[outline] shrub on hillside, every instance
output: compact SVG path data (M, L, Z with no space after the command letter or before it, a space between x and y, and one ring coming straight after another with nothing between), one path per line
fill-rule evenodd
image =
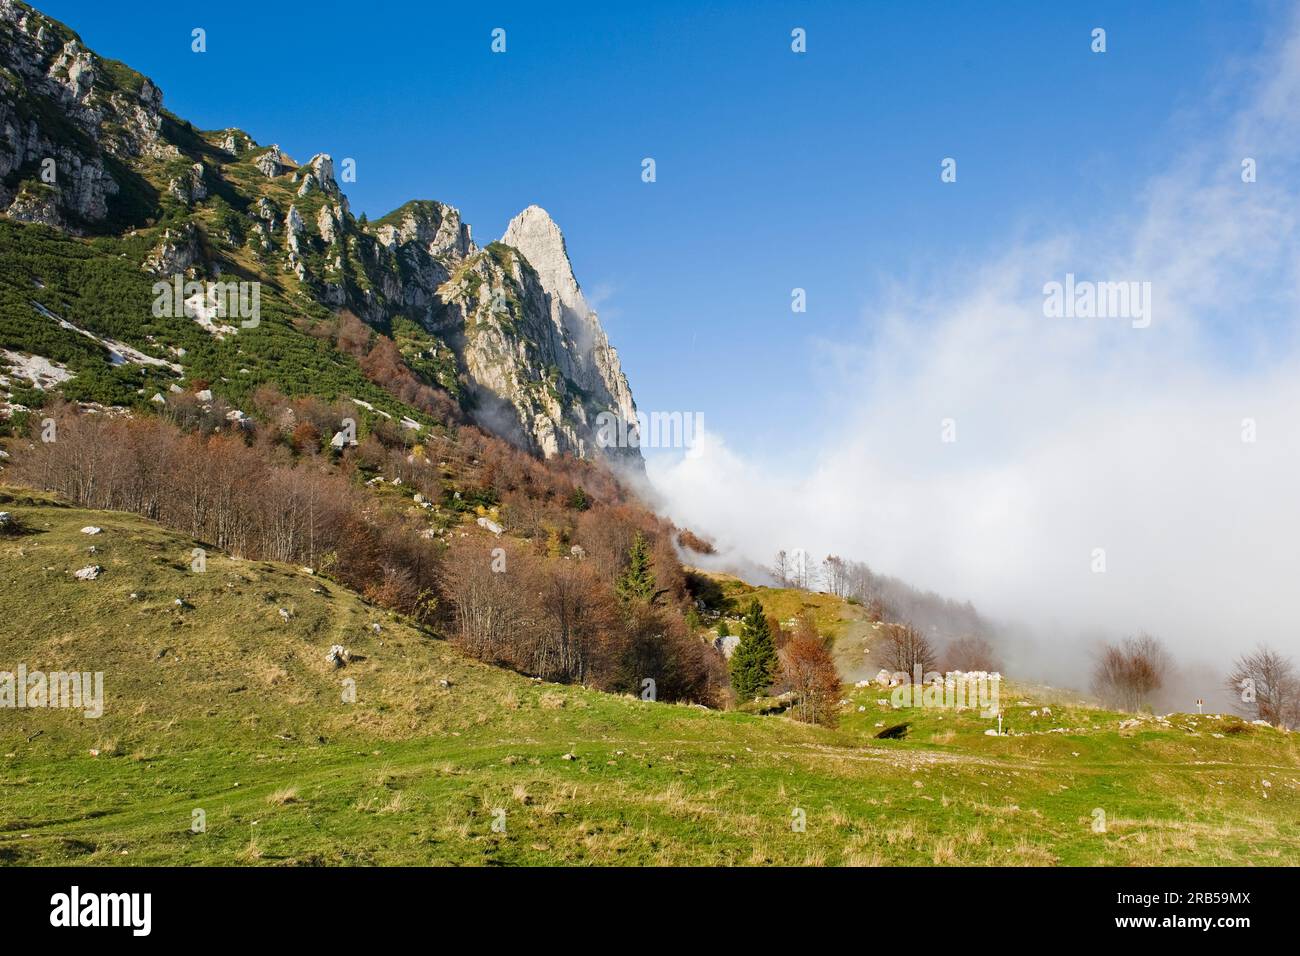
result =
M839 705L842 683L833 659L828 641L819 634L810 616L806 612L798 619L794 632L779 652L780 672L780 683L783 690L797 695L792 712L797 720L829 726L837 726L839 716Z

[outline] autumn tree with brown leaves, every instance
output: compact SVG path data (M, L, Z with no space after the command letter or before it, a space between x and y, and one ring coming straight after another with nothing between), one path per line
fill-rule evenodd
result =
M842 683L830 650L829 642L819 634L810 616L805 612L797 621L793 634L779 651L780 680L782 688L797 695L793 710L794 716L801 721L836 727L839 716L839 705Z

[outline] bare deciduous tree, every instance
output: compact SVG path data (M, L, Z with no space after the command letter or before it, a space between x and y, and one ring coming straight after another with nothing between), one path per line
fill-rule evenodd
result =
M1001 664L991 643L984 638L977 635L969 635L958 639L947 648L944 657L946 670L953 671L973 672L978 671L992 672L1000 670Z
M1144 633L1127 638L1118 645L1107 644L1103 646L1093 671L1093 687L1095 692L1110 704L1132 712L1140 709L1147 704L1152 694L1162 686L1172 667L1172 661L1163 644L1153 636Z
M828 555L823 564L823 577L826 590L839 597L847 597L850 592L849 568L846 562L838 556Z
M790 560L786 550L779 550L776 555L775 561L772 570L779 584L785 586L789 586Z
M1241 656L1234 661L1233 669L1226 682L1228 689L1240 703L1236 706L1239 711L1270 723L1291 727L1300 725L1300 681L1293 661L1262 643L1252 652Z
M885 640L883 646L884 663L886 667L898 672L907 672L910 676L918 666L923 674L934 671L937 665L937 655L929 639L920 630L905 624L890 624L885 627Z

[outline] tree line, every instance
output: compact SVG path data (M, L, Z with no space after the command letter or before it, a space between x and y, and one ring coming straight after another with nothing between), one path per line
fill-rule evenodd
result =
M688 621L691 600L672 540L676 529L629 500L614 478L588 463L561 461L552 468L469 427L429 434L421 442L381 424L354 448L331 454L329 437L348 408L309 399L290 400L270 389L259 396L259 421L228 422L219 402L198 403L189 393L171 398L163 415L135 417L81 412L71 405L50 409L48 434L16 445L11 475L84 507L137 513L236 557L309 565L381 605L449 633L470 655L534 676L616 691L717 706L730 700L724 658ZM485 502L499 508L510 537L462 529L461 516ZM411 506L419 495L445 506L443 534L431 534L430 511ZM402 495L376 495L363 485L378 478Z

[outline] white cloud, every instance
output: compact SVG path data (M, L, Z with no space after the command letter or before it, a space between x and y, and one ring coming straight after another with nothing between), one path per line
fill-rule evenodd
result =
M810 414L809 426L822 434L821 453L801 470L777 460L744 461L712 433L680 460L652 459L651 476L674 519L732 543L745 556L766 562L779 547L841 554L998 615L1031 622L1043 638L1062 645L1085 633L1151 630L1190 658L1225 659L1262 639L1300 654L1300 604L1293 596L1300 573L1300 356L1296 343L1300 253L1295 212L1300 196L1285 184L1300 140L1300 35L1294 33L1253 75L1250 105L1183 151L1161 176L1134 189L1132 210L1103 231L1078 236L1063 225L1050 240L1017 244L982 266L955 269L919 290L900 288L864 327L865 344L820 342L843 400ZM1155 297L1152 327L1137 330L1125 319L1047 319L1042 312L1042 286L1069 273L1096 281L1150 281ZM1258 162L1259 182L1242 183L1239 163L1248 155ZM1091 572L1092 548L1106 549L1107 573ZM957 442L940 442L941 420L956 420ZM1242 442L1242 421L1257 422L1256 442Z

